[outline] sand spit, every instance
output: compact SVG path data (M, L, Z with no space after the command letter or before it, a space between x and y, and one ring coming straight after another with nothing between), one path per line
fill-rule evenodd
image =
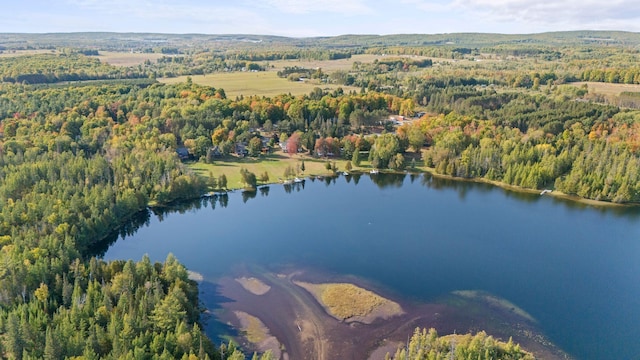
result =
M234 279L241 284L244 289L256 295L263 295L267 293L271 288L271 287L258 279L254 277L242 277Z
M277 338L270 334L269 330L260 319L242 311L234 311L234 313L238 319L241 327L241 331L243 332L246 339L254 345L259 352L263 353L269 351L271 351L275 359L279 359L283 356L283 352L281 350L281 345Z
M498 307L503 309L511 311L521 317L535 323L536 321L532 316L522 309L505 299L499 298L490 294L484 292L472 290L459 290L457 291L453 291L452 294L471 300L483 302L490 306Z

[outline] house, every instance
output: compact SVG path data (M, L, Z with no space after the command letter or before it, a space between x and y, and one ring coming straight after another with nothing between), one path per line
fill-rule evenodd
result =
M214 157L222 157L222 153L217 145L209 149L210 154Z
M180 160L185 160L189 159L190 155L187 148L185 147L178 147L176 150L176 152Z
M243 157L248 155L248 150L246 149L246 145L243 143L236 143L235 147L235 151L236 155Z

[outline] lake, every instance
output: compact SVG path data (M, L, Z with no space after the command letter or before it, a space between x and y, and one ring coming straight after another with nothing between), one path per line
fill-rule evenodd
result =
M640 250L640 210L636 208L594 207L546 196L514 192L484 184L440 179L425 175L367 175L356 178L352 176L310 181L289 186L273 185L252 195L236 192L214 199L207 199L158 215L151 213L143 226L110 245L103 259L139 259L146 253L155 261L163 261L170 252L191 270L196 271L212 282L240 266L272 267L300 265L338 274L348 274L368 279L407 299L430 302L456 290L482 290L509 301L532 315L545 335L566 352L577 359L640 358Z

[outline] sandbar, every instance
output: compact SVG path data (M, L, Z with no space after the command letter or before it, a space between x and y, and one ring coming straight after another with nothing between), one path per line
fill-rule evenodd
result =
M244 289L256 295L263 295L267 293L271 288L271 287L260 280L254 277L242 277L234 279L241 284Z
M388 299L382 297L373 292L349 283L328 283L316 284L299 281L294 281L295 284L303 288L313 295L316 300L325 310L328 314L341 321L350 322L358 322L370 324L377 319L387 319L393 316L399 315L404 313L399 304Z

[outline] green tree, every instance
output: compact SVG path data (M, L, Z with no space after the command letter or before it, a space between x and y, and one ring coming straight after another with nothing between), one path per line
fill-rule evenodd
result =
M415 125L410 126L407 134L409 144L416 152L420 150L424 145L426 138L419 126Z
M372 157L378 159L379 165L378 167L383 168L387 167L391 158L397 154L400 150L400 146L398 138L395 134L387 133L388 134L383 134L377 137L375 142L372 148Z
M186 301L186 297L180 288L176 286L174 286L160 303L152 312L150 318L158 329L162 331L168 331L172 329L180 322L186 320L186 311L183 306Z
M257 185L257 179L256 175L252 172L251 172L244 168L241 168L240 171L242 181L246 188L256 189Z
M218 182L217 180L218 186L219 188L224 190L227 189L227 178L225 174L221 174L218 178Z
M360 165L360 154L359 149L356 148L353 154L351 161L352 162L354 166L359 167Z
M258 137L254 137L250 139L247 149L248 150L249 156L256 157L260 155L262 148L262 142L260 138Z

